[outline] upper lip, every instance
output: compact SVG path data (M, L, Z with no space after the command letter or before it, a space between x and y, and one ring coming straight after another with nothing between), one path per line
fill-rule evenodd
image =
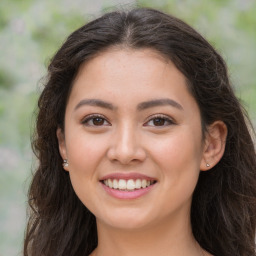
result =
M136 180L137 179L141 179L152 180L156 181L156 178L151 177L143 174L137 173L122 173L118 172L120 173L113 173L106 175L101 178L100 179L100 180L115 179L122 179L127 180L132 179Z

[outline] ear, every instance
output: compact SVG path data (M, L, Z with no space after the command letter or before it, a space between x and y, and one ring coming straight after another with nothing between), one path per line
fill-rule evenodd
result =
M200 166L200 170L205 171L210 169L218 163L221 159L224 153L225 149L227 133L227 128L224 122L220 121L216 121L208 127L208 130L206 134L205 142L203 151L203 155Z
M68 159L67 156L67 152L66 148L65 139L64 133L61 128L58 128L56 132L57 137L58 141L59 149L60 154L63 160L63 161L67 159ZM63 164L63 168L67 171L68 171L68 166L64 165Z

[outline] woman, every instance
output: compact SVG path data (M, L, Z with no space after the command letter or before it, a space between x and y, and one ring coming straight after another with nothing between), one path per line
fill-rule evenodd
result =
M252 139L248 130L249 122L231 87L224 61L207 41L188 25L178 19L155 10L147 9L134 9L127 12L114 12L106 14L73 32L53 58L48 70L49 78L39 100L39 109L34 147L39 163L29 191L30 217L25 238L24 255L77 255L103 256L108 255L129 255L250 256L255 255L256 172L255 152Z

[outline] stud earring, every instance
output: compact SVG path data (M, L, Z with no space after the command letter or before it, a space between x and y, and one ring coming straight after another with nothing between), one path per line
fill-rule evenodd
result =
M63 167L68 167L69 164L67 159L64 159L63 162Z
M210 167L210 164L208 163L206 163L206 167Z

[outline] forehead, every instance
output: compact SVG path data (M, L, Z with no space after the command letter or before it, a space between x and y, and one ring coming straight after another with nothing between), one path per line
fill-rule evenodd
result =
M106 74L113 77L118 72L128 73L131 72L134 76L137 72L135 71L142 71L146 69L149 71L156 68L164 68L168 65L173 65L171 61L156 51L152 49L144 48L146 49L135 49L116 47L112 47L99 53L92 58L81 65L77 75L75 81L79 79L81 75L91 72L97 72L98 76L104 77Z
M188 98L193 99L188 90L185 76L176 68L174 64L155 51L150 49L135 50L129 49L122 49L110 49L98 55L81 66L75 80L71 91L70 100L74 98L78 100L84 97L89 98L103 98L109 101L113 100L122 104L126 102L134 103L136 101L143 101L154 98L170 97L178 101L183 101Z

